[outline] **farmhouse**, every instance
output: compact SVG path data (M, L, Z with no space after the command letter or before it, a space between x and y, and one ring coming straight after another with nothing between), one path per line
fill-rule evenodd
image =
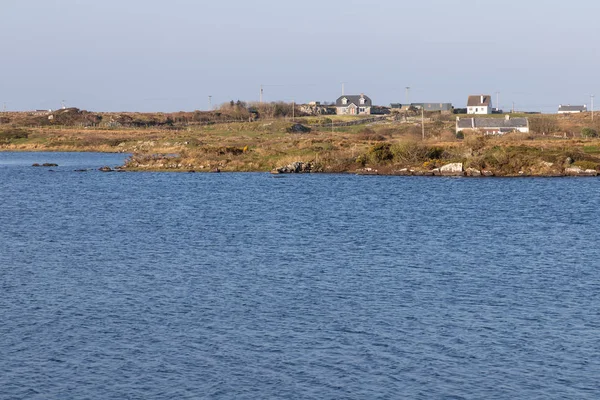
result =
M367 96L361 94L359 95L343 95L336 100L336 109L338 115L358 115L371 114L372 100Z
M463 130L478 130L485 134L494 135L501 135L507 133L516 131L524 133L529 133L529 123L527 118L511 118L508 114L503 118L463 118L457 117L456 124L456 133L457 133Z
M569 105L559 105L558 111L558 115L559 114L582 113L587 111L587 106L585 105L580 106L580 105L573 106Z
M467 108L467 114L492 114L492 103L490 95L472 95L468 97Z

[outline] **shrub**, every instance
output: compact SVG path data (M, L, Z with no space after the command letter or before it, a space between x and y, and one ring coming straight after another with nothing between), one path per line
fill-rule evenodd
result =
M580 167L580 168L585 170L588 169L597 170L598 168L598 163L591 161L583 160L585 161L578 161L574 163L574 165Z
M465 137L463 132L462 131L458 131L456 134L456 138L459 139L464 139L464 137Z
M581 136L585 138L593 138L598 137L598 134L596 130L592 128L586 127L584 128L583 128L581 132Z
M19 139L28 138L29 133L25 130L17 128L10 128L8 129L0 130L0 142L4 142L7 143L14 139Z
M419 142L415 141L407 141L405 142L401 142L394 145L391 150L395 159L401 162L412 163L419 163L434 159L439 159L443 158L445 152L443 148L437 147L430 147Z
M388 161L393 159L394 155L391 150L391 145L388 143L380 143L371 147L368 152L368 157L370 162L375 164Z

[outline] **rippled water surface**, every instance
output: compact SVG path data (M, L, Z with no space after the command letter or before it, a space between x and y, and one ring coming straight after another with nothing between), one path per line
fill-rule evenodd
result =
M307 399L515 399L600 398L599 179L470 179L325 175L101 173L95 168L123 163L124 155L45 153L0 153L0 399L110 398L115 399L260 399L264 398ZM32 168L34 162L56 162L59 168Z

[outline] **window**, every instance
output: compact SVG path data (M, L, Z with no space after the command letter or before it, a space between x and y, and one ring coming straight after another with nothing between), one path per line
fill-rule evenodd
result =
M364 113L366 111L365 107L360 107L359 110L360 113Z
M346 105L347 103L347 98L342 98L342 104Z
M364 98L360 98L360 102L361 106L363 104L365 104L365 99Z

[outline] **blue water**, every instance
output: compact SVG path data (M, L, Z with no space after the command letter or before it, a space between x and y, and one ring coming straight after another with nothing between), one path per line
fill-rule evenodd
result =
M45 153L0 153L0 399L262 399L271 398L294 399L597 399L600 395L600 255L599 178L509 179L426 178L331 175L272 176L267 174L102 173L96 167L121 165L125 155ZM33 163L56 162L54 171L29 166ZM87 172L73 172L79 168L94 168Z

